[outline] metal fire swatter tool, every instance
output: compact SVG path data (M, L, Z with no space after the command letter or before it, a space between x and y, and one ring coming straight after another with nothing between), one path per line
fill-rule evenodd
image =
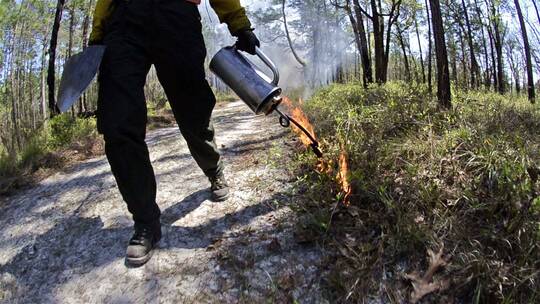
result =
M66 112L75 103L90 84L97 73L105 51L105 46L100 46L96 45L87 47L84 51L69 58L64 66L64 70L62 76L58 93L57 104L57 108L62 112Z
M268 115L275 111L280 115L279 121L282 127L289 127L291 122L308 137L311 142L310 146L319 159L323 154L319 147L319 143L310 132L290 116L280 111L278 108L282 101L281 93L282 89L278 86L279 78L279 72L275 65L260 49L256 49L256 54L273 73L272 80L252 62L238 51L235 45L221 49L213 58L210 64L210 70L215 74L237 94L244 103L256 114L264 114Z

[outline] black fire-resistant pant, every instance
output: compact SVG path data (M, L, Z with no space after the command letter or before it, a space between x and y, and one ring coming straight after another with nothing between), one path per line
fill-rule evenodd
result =
M192 155L205 174L209 176L221 173L222 167L220 156L214 141L214 131L210 120L212 111L215 105L215 97L205 78L204 61L206 54L199 14L197 6L186 1L178 0L118 0L114 11L105 29L104 43L107 47L101 66L99 78L98 129L104 136L106 154L119 189L136 223L146 225L151 225L159 221L160 211L156 201L156 182L145 139L147 112L144 91L144 86L147 74L152 64L155 66L158 78L164 89L182 134L186 141Z

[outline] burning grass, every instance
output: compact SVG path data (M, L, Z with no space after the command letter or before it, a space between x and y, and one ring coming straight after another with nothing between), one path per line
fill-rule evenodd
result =
M365 89L352 85L335 85L323 90L305 103L304 108L314 124L326 157L314 170L315 158L307 153L299 156L300 171L303 176L298 186L306 199L298 209L302 212L306 230L319 232L318 238L332 254L328 279L330 297L337 302L360 302L370 299L395 303L404 301L482 303L531 303L540 301L540 247L540 112L524 100L516 100L487 93L456 94L454 110L441 112L428 96L425 88L393 83L382 87ZM444 263L437 263L437 256L444 256ZM351 202L348 206L335 202Z
M348 180L349 177L348 158L346 153L343 149L339 157L337 170L336 181L341 187L343 197L341 201L345 206L349 205L349 198L352 192L352 187ZM303 126L313 139L317 140L313 125L310 122L308 117L301 108L303 104L303 100L299 98L298 105L295 105L289 98L285 97L283 99L283 103L290 112L290 116L297 122ZM334 171L333 160L317 155L319 156L315 168L321 174L332 174ZM303 146L307 148L313 145L311 138L295 125L291 124L292 129L298 136Z

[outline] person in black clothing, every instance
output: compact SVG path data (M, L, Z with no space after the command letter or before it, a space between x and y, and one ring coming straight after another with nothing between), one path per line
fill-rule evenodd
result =
M151 65L155 66L158 78L164 89L179 127L193 157L210 181L213 201L222 201L228 198L229 189L223 173L223 166L214 139L214 131L211 121L211 114L216 102L215 97L205 77L204 62L206 54L198 8L195 0L190 1L184 0L99 0L96 7L90 44L104 44L106 48L99 75L98 130L104 137L106 154L119 189L135 222L135 232L128 245L126 259L131 265L142 265L150 259L154 247L161 238L160 210L156 202L156 182L145 139L147 114L144 92L145 80ZM238 0L212 0L211 2L222 21L227 23L232 34L238 37L238 48L253 54L259 43Z

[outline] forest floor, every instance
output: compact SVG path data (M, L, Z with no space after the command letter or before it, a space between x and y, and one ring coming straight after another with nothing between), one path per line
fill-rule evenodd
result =
M208 182L190 155L188 149L177 128L171 127L150 131L147 138L158 184L158 202L162 210L163 238L152 259L140 268L126 267L124 257L126 245L132 233L132 222L119 193L105 157L101 156L76 164L41 181L37 185L4 199L0 221L0 302L33 303L232 303L287 302L324 303L321 285L323 254L317 246L297 243L294 236L295 214L287 207L294 198L293 184L294 178L283 166L293 143L273 117L256 117L240 102L220 104L214 113L217 140L227 165L226 171L232 188L232 197L224 203L214 203L209 200Z

